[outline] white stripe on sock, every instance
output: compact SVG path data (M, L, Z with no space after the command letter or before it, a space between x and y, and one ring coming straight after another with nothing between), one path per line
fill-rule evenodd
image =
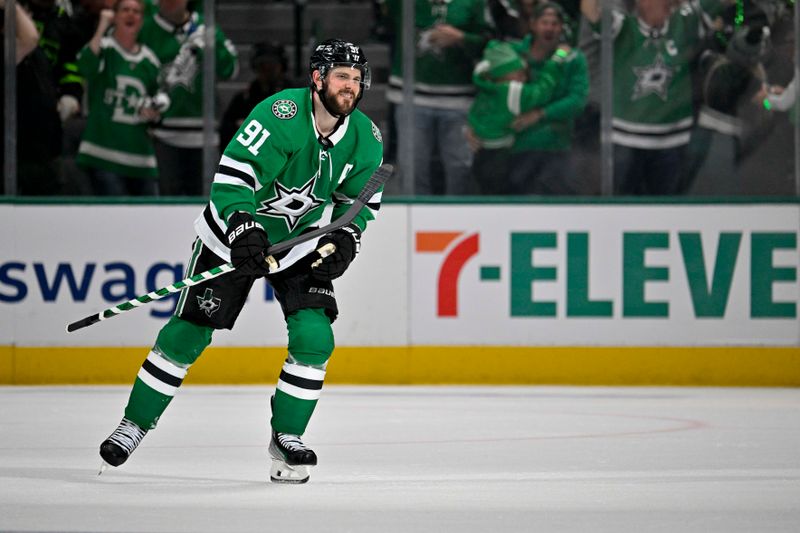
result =
M313 390L305 389L292 385L281 380L278 380L277 389L293 397L304 400L318 400L321 395L321 390Z

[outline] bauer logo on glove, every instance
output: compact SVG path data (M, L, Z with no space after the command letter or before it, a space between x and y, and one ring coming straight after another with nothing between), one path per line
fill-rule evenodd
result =
M252 229L256 227L255 221L246 221L233 228L229 233L228 238L228 244L231 245L237 237L241 235L246 231Z
M257 277L263 276L269 273L269 268L266 262L268 249L271 245L266 232L260 225L256 223L251 214L246 212L236 212L229 218L226 236L230 249L231 264L239 271Z

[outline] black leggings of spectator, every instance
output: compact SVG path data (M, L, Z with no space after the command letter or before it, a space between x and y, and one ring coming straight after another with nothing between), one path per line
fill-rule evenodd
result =
M673 195L679 192L682 180L682 163L686 149L686 145L665 149L644 149L628 147L614 144L614 177L615 193L623 195Z

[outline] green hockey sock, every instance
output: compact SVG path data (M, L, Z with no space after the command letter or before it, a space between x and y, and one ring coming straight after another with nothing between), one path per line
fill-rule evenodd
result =
M317 400L311 400L301 399L277 389L272 402L272 419L271 424L273 429L278 432L296 435L303 435L306 429L317 403Z
M211 341L211 328L199 326L173 316L160 332L155 346L148 355L138 373L125 410L125 417L145 429L155 429L158 420L177 392L191 365Z
M158 419L167 407L179 388L188 370L176 365L164 358L165 357L155 349L148 354L138 373L125 412L125 417L145 429L154 429Z
M330 321L323 309L301 309L287 318L287 325L289 336L289 354L283 366L272 405L272 428L278 432L302 435L306 429L320 396L325 375L327 362L335 346Z

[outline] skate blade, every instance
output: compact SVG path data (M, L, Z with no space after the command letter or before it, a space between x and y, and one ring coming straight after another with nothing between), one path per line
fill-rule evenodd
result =
M307 482L310 477L310 465L289 465L280 460L273 459L270 474L271 481L275 483L294 484L302 484Z

